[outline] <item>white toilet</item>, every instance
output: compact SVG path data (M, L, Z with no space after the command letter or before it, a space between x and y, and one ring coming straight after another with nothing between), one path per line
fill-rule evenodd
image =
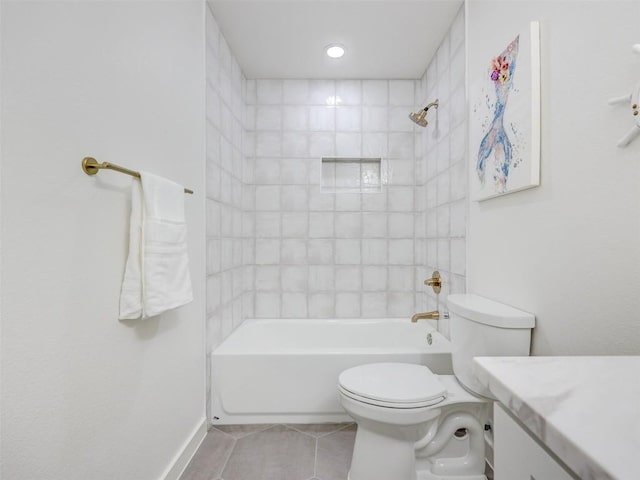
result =
M446 298L449 312L453 370L455 375L435 375L426 366L401 363L382 363L362 365L343 371L339 377L339 392L342 405L355 420L358 426L349 476L349 480L485 480L484 428L490 395L477 381L471 371L472 358L478 356L529 356L531 331L536 320L533 315L476 295L458 294Z

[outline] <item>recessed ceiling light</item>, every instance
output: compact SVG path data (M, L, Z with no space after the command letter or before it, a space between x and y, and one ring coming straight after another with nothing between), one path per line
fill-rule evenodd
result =
M328 56L332 58L339 58L343 56L345 52L345 48L341 46L336 44L333 44L326 47L325 51Z

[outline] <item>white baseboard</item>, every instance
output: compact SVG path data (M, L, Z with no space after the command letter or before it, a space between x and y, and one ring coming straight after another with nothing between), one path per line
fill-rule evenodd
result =
M167 468L164 473L160 478L163 480L178 480L184 471L205 437L207 432L207 422L206 418L203 418L190 437Z

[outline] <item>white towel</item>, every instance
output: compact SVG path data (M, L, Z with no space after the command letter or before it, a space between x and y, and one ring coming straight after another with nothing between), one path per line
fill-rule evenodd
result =
M132 206L131 210L129 252L126 264L120 299L120 319L134 319L151 317L193 301L193 297L189 269L186 240L186 227L184 211L184 187L168 180L145 172L141 172L141 181L134 180L132 187Z

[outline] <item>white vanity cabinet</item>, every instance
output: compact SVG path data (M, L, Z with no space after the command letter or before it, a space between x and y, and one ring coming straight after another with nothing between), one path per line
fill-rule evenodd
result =
M573 480L577 478L570 473L535 440L528 431L509 415L501 404L496 403L494 407L494 476L495 480Z

